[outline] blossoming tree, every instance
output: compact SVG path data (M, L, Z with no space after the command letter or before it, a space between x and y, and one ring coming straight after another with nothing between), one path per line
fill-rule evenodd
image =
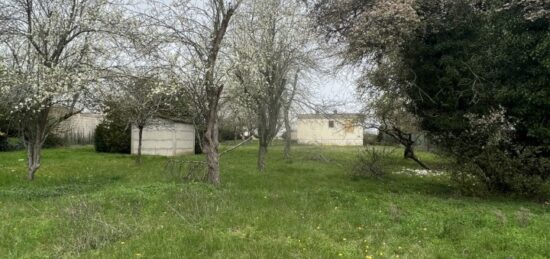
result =
M221 97L225 85L223 80L226 69L219 63L226 57L221 57L224 41L234 15L243 0L214 0L202 1L175 0L171 1L149 1L149 6L146 12L143 12L144 22L158 31L161 51L160 60L164 63L163 67L169 70L172 75L174 84L194 106L195 112L195 121L202 137L202 147L205 154L208 170L207 177L209 182L215 185L220 184L219 155L219 144L218 115Z
M288 110L295 95L298 77L298 73L304 73L316 66L315 53L317 49L314 43L315 38L312 32L305 5L297 1L285 0L257 0L247 2L238 16L236 26L236 33L232 35L232 72L236 85L233 91L235 101L240 102L244 109L249 109L256 117L259 145L257 167L260 172L265 170L268 147L279 131L282 125L281 117L289 115L283 110Z
M93 66L96 57L100 55L100 34L115 24L118 17L116 10L107 0L5 0L0 3L0 61L3 61L7 71L4 82L0 84L2 96L6 99L10 112L10 120L17 124L27 151L28 163L28 179L32 181L41 164L41 150L45 140L57 125L83 109L83 100L88 93L89 87L94 79Z

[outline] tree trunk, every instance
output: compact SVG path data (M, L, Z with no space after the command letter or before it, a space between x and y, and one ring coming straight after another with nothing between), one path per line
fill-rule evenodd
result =
M417 158L414 152L414 147L415 142L412 138L412 134L408 134L403 132L398 127L393 127L393 129L389 130L386 128L378 128L381 133L384 133L389 136L398 141L405 148L404 153L404 159L410 159L414 161L426 170L430 170L431 169ZM379 134L380 137L384 135Z
M207 126L207 130L205 134L205 139L204 143L203 150L206 155L206 160L208 169L207 176L207 181L214 185L219 185L220 183L219 155L219 149L218 130L217 117L215 111L214 114L209 120Z
M212 34L205 67L206 71L204 78L204 85L206 92L207 109L205 114L207 121L203 150L206 155L206 159L208 170L207 177L209 182L214 185L220 185L219 148L218 110L219 102L224 86L222 85L217 86L214 77L215 68L221 45L227 31L231 18L243 0L238 0L236 4L231 6L223 13L217 13L218 18L222 17L221 21L215 23L215 27ZM216 8L215 12L220 10ZM221 3L217 1L215 3Z
M40 167L41 165L40 160L41 162L41 155L42 141L38 140L39 139L35 139L28 142L27 141L27 146L28 168L28 174L27 176L29 181L30 181L34 180L35 174Z
M259 146L259 151L258 156L257 167L260 173L265 171L266 163L266 159L268 150L268 146L264 143L261 143Z
M219 98L221 93L224 87L222 86L216 89L209 88L209 101L206 131L204 134L204 139L203 150L206 156L207 168L208 168L207 175L207 179L211 184L216 185L220 184L219 152L219 129L217 113L218 109Z
M290 120L290 111L297 89L298 83L298 79L300 71L298 70L295 75L294 78L292 89L292 90L289 95L288 93L287 99L283 107L284 107L284 115L283 113L284 119L284 123L286 134L285 138L284 155L284 159L286 160L290 160L290 156L292 140Z
M203 154L203 138L205 135L205 133L204 132L200 133L198 129L196 131L194 143L194 150L195 154Z
M285 107L284 116L284 122L286 134L285 135L284 157L285 160L290 160L291 144L292 139L291 134L291 128L290 124L289 111L288 107Z
M142 143L143 129L144 127L142 126L138 126L138 147L136 161L137 164L141 164L142 160Z
M32 117L21 126L23 135L23 142L25 146L27 151L28 167L28 172L27 177L29 181L34 180L36 172L37 172L41 165L41 150L47 136L47 131L49 131L48 124L49 108L40 111L36 116L37 117Z
M405 144L404 158L406 159L410 159L414 161L422 167L427 170L430 170L430 168L418 159L415 154L412 145L414 144L407 144L406 146Z

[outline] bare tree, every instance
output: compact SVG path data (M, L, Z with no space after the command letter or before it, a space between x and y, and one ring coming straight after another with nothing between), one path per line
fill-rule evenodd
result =
M94 76L91 68L94 63L102 42L100 34L117 23L117 10L108 1L90 0L2 0L0 4L0 59L5 61L9 83L2 86L2 94L9 95L10 120L17 123L27 150L28 164L28 179L32 181L41 164L41 149L47 137L58 124L82 110L82 101Z
M174 0L168 3L160 1L149 1L152 9L142 14L147 20L149 25L158 28L162 34L161 38L164 42L164 56L174 76L174 83L180 86L186 97L191 97L189 101L192 102L197 115L194 119L198 127L199 134L202 134L202 147L205 154L208 168L208 181L215 185L220 184L218 124L218 115L220 100L225 85L220 78L223 74L219 67L221 50L233 16L243 0L210 0L202 2L198 1Z

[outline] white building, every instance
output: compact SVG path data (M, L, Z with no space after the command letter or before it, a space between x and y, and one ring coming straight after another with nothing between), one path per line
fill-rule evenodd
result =
M298 115L297 126L297 140L299 144L335 145L342 146L359 146L363 145L363 135L364 130L361 124L361 116L357 114L338 114L306 114Z
M180 121L158 118L143 129L142 140L142 154L147 155L174 156L194 153L195 133L194 126ZM131 154L137 154L139 137L139 131L136 126L132 126L131 143Z

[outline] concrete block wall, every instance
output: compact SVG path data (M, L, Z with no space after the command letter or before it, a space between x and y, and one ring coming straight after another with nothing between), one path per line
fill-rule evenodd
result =
M354 124L352 119L341 119L319 118L299 118L297 125L297 137L298 143L303 144L329 145L346 146L359 146L363 145L363 127ZM333 121L333 127L329 127L329 121Z
M170 156L174 156L194 153L194 147L195 131L193 125L176 122L164 119L155 119L150 125L145 127L143 131L142 146L142 154L149 155ZM139 134L138 128L132 125L132 141L131 146L132 154L137 154Z
M80 113L82 114L77 114L62 122L58 125L54 131L54 133L65 140L66 144L93 144L93 140L95 132L96 127L100 124L103 118L101 114L85 113Z

